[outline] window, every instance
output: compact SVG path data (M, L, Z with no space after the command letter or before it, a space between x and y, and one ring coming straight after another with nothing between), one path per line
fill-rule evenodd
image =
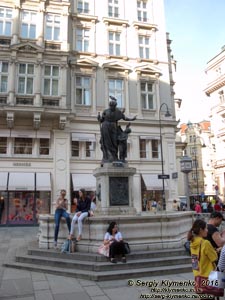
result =
M0 62L0 93L5 93L7 92L8 80L8 62Z
M217 94L219 94L220 103L223 103L224 101L224 93L225 92L221 91Z
M146 36L143 36L139 35L139 54L140 58L147 59L149 59L150 56L149 51L149 42L150 38Z
M139 142L140 152L140 158L149 159L159 159L160 153L159 148L160 150L160 144L159 140L155 139L148 139L140 138Z
M95 144L96 143L87 141L85 144L86 148L86 157L93 158L94 156L95 146L94 148Z
M78 0L77 7L78 14L79 13L83 13L88 14L89 12L89 2L85 0Z
M76 104L85 105L90 105L91 103L91 78L89 77L85 77L77 76L76 79Z
M148 151L147 150L147 140L143 139L141 139L139 140L140 154L140 158L147 158Z
M194 169L198 168L198 161L194 159L193 161L192 159L192 168L196 168Z
M153 83L145 82L141 82L141 98L142 108L145 109L154 109L154 85Z
M14 154L19 154L28 155L32 154L32 139L30 138L15 138L14 141Z
M50 149L49 144L50 140L45 138L40 138L40 142L39 153L41 155L49 155L49 147Z
M137 9L138 21L143 22L147 22L147 2L145 1L137 1Z
M29 64L21 63L20 65L19 63L18 78L18 93L21 94L33 94L33 90L34 72L34 66L33 64Z
M11 9L0 7L0 35L5 36L11 36L12 22L12 9Z
M7 137L0 137L0 154L7 154Z
M197 148L195 147L191 147L190 150L190 154L193 155L197 155Z
M119 16L119 0L108 0L108 16L111 17L118 18Z
M199 172L192 172L191 175L192 173L192 178L193 180L197 180L199 178L198 173Z
M72 156L75 157L79 157L79 141L72 141Z
M89 50L89 42L90 30L86 29L77 29L76 34L76 50L79 51L88 52Z
M159 158L159 146L160 144L158 140L151 140L152 152L152 158Z
M21 20L22 18L21 27L21 37L24 38L35 39L36 37L36 31L37 15L35 12L25 11L24 12L23 10Z
M109 79L109 94L110 96L114 96L117 100L117 106L119 107L123 107L124 102L123 101L123 88L124 90L123 84L123 80L117 79Z
M46 17L45 37L46 40L59 41L60 39L60 22L61 24L60 16L51 14L47 14Z
M57 66L45 66L44 71L44 95L53 96L58 96L59 77L59 67Z
M120 54L120 33L116 32L109 32L109 53L110 55L114 55L119 56Z

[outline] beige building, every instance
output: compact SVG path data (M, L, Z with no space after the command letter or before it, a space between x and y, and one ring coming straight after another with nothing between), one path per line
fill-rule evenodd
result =
M193 123L189 122L186 124L181 124L179 134L182 142L186 144L184 151L184 154L191 158L192 162L192 171L188 174L189 186L189 194L191 198L191 205L196 200L202 200L207 197L209 201L215 194L215 172L214 167L215 157L215 153L211 131L211 126L210 121L204 120L198 123Z
M160 141L160 122L163 150L163 159L164 173L171 177L165 180L166 201L168 210L173 199L177 197L177 179L171 175L177 171L176 164L175 139L176 124L172 72L173 61L170 55L170 42L165 32L163 0L110 0L38 1L2 0L0 6L0 185L1 195L6 203L1 223L16 224L36 222L39 213L53 213L55 200L63 187L67 190L67 196L70 201L82 186L88 191L95 191L96 185L93 170L100 166L102 155L99 144L100 132L97 114L107 108L109 95L116 96L119 108L125 108L125 115L131 117L137 114L137 120L132 124L128 142L128 156L129 166L136 168L133 191L135 210L142 212L142 202L144 192L148 198L160 201L162 190L162 180L157 179L162 169ZM170 119L164 117L167 106L171 115ZM121 122L121 127L125 128L126 122Z
M225 48L222 47L221 51L208 62L205 70L207 83L204 91L209 98L208 101L210 102L211 112L211 116L210 114L211 121L213 143L215 152L215 159L214 163L215 173L215 185L214 189L216 194L224 201L225 199L225 149L225 125L224 121L225 113L225 99L224 95L225 91Z

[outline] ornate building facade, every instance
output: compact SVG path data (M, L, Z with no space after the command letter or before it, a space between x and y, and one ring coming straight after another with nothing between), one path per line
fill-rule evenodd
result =
M165 32L163 0L110 0L106 1L92 0L55 1L35 0L2 0L0 6L0 184L0 192L5 202L2 224L16 224L37 222L39 213L53 213L55 201L61 188L67 189L67 195L70 201L82 186L88 191L95 191L96 185L93 170L100 165L102 155L99 144L100 132L97 117L98 112L102 112L108 105L109 95L116 96L119 108L124 108L127 116L137 115L137 120L132 124L128 142L128 157L129 165L136 168L133 191L134 205L137 212L141 212L143 193L147 193L149 199L160 201L163 181L158 179L163 162L165 173L171 176L165 180L166 201L168 210L173 199L177 197L177 179L171 177L176 171L175 134L176 128L173 82L171 73L173 60L170 54L170 42ZM169 109L171 118L164 118L165 109L159 110L164 102ZM161 161L160 130L162 139L164 162ZM122 129L127 123L121 122Z

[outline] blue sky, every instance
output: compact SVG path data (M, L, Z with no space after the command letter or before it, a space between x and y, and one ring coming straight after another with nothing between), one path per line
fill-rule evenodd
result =
M174 58L177 62L177 69L175 90L176 94L175 97L183 99L182 106L181 121L184 122L190 121L197 122L208 118L210 99L202 91L205 87L205 75L204 71L206 67L207 62L221 51L221 47L225 44L225 0L164 0L165 7L166 31L170 33L170 38L172 41L171 47ZM195 108L193 111L193 104Z

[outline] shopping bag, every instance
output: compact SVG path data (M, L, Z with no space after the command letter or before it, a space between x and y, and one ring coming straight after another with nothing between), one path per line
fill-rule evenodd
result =
M218 297L222 297L224 294L224 289L218 287L210 286L209 285L209 280L207 277L199 276L195 276L195 284L194 289L195 287L195 292L198 294L204 294L213 295Z
M209 282L209 286L218 287L216 288L221 288L225 289L225 273L218 271L211 271L208 278Z
M106 245L102 244L98 249L98 253L107 257L109 257L109 245Z

